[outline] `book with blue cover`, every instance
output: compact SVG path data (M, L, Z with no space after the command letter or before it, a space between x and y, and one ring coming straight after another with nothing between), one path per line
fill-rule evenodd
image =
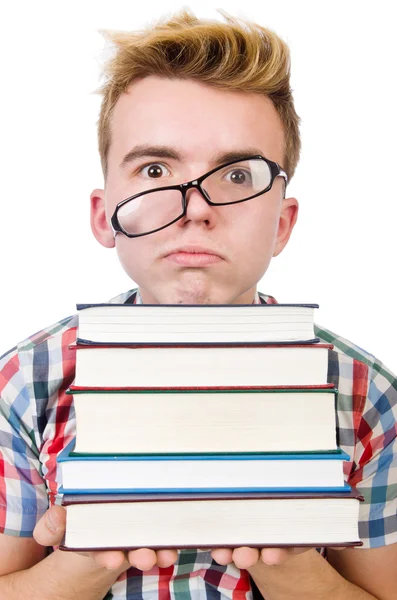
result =
M60 466L62 486L60 493L122 493L215 492L260 491L275 492L279 491L290 492L338 492L349 491L350 487L344 482L343 462L349 460L349 456L341 449L328 453L283 453L219 455L204 454L156 455L99 455L77 456L72 454L75 442L74 438L57 457Z

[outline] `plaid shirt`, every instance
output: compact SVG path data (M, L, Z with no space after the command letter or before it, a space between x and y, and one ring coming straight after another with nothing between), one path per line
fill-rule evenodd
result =
M74 380L75 353L67 347L75 341L78 322L75 314L23 341L0 358L0 533L31 538L35 524L51 503L59 503L58 488L61 484L56 459L57 455L75 435L75 416L72 396L65 393ZM330 351L328 379L339 391L337 405L339 444L352 457L345 464L345 479L364 495L365 500L360 507L359 533L365 548L373 548L397 542L397 381L394 375L371 355L344 339L317 325L315 331L322 342L334 344L334 350ZM143 572L132 567L118 579L106 596L106 600L156 599L163 600L209 599L228 598L235 600L252 598L251 583L247 571L240 570L233 565L221 566L212 561L209 551L182 550L175 566ZM130 303L141 302L137 290L131 290L112 299L112 303ZM256 302L277 303L271 296L257 294Z

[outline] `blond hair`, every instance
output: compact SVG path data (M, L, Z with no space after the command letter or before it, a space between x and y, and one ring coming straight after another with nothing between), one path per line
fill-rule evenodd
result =
M189 11L184 10L167 21L162 21L147 29L137 32L125 32L105 31L101 32L114 44L115 54L105 65L104 72L106 83L98 90L103 96L98 124L98 143L103 173L106 180L108 151L111 143L111 120L115 104L119 98L135 80L151 75L172 78L195 80L221 89L256 93L266 96L272 101L284 128L285 142L283 166L290 180L294 173L300 152L299 118L295 110L290 82L290 56L287 44L272 31L256 24L232 17L220 10L227 23L197 18Z

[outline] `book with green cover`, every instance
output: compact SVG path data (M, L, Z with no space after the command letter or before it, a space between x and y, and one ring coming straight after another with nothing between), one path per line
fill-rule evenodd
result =
M162 390L112 389L93 390L88 388L71 387L68 393L73 393L76 416L76 454L204 454L288 452L320 452L337 450L335 401L337 392L333 386L328 385L320 388L268 388L168 389Z

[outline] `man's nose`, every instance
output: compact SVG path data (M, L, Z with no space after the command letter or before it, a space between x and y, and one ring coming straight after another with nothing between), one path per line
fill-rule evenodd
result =
M185 220L198 221L208 221L212 218L213 214L213 207L210 205L208 203L204 192L197 188L190 188L186 193L186 213Z
M206 210L211 209L211 207L206 200L210 198L205 191L198 188L190 188L186 193L187 210Z

